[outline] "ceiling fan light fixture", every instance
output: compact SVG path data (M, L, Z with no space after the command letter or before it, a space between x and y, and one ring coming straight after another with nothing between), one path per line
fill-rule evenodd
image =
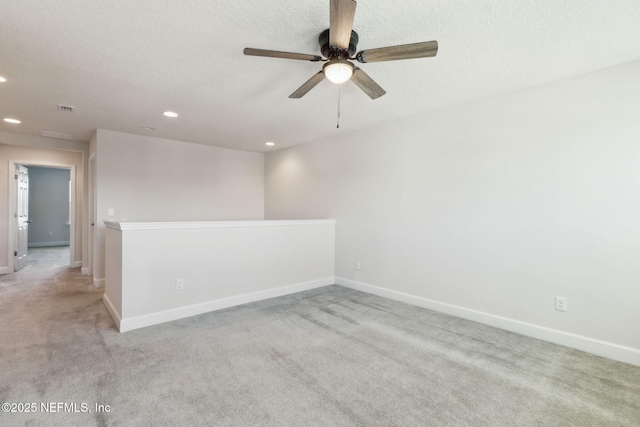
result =
M323 72L328 80L334 83L339 84L343 83L349 80L353 74L355 70L354 65L347 61L334 59L330 61L323 66Z
M303 97L326 78L333 83L340 84L350 80L372 99L376 99L387 93L378 84L361 69L355 66L353 60L360 63L379 62L432 57L436 55L438 50L438 41L431 41L391 46L357 51L359 36L353 29L353 25L357 0L330 0L329 17L329 28L322 31L318 37L318 42L322 56L316 55L263 49L247 48L243 51L245 55L307 61L313 62L327 61L324 66L290 95L290 99L298 99Z

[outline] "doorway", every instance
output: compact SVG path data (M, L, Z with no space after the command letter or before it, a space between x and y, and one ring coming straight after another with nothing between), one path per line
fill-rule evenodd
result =
M10 185L9 212L13 212L12 223L9 228L9 238L10 252L15 256L10 257L10 271L17 271L29 262L28 247L68 246L68 266L75 267L75 243L76 181L75 174L76 170L75 165L12 161L15 185ZM50 186L52 180L63 181L57 188L39 188L39 192L45 195L40 197L37 192L31 191L32 196L30 201L28 188L25 195L25 180L28 186L32 183L28 176L29 168L43 175L40 186ZM28 213L37 212L37 225ZM34 203L38 205L35 210L28 208ZM47 219L55 216L53 223ZM29 233L30 226L35 233ZM57 194L46 194L53 191Z

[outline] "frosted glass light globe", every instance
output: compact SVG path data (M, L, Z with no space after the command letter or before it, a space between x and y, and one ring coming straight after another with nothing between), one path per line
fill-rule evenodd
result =
M323 71L327 79L334 83L339 84L343 83L350 79L353 74L354 70L354 66L350 62L346 61L336 60L332 60L323 66Z

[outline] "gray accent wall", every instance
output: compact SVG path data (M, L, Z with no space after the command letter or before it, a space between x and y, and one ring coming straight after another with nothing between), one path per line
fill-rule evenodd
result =
M29 247L58 246L69 245L70 237L69 212L69 192L70 170L64 169L29 166L29 218L32 222L29 227L29 234L28 241Z

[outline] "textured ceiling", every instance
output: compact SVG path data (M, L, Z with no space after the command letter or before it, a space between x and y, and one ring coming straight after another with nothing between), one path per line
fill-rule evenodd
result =
M0 121L0 130L39 135L42 130L74 134L76 140L87 140L99 128L254 151L268 151L360 129L441 108L560 79L640 59L640 0L540 0L359 0L353 29L360 35L358 50L437 39L440 50L435 58L366 64L360 67L388 92L381 99L371 100L350 81L341 86L341 127L336 129L338 87L325 80L302 99L292 100L287 97L321 67L320 63L244 56L241 51L246 47L318 54L317 36L329 23L329 0L191 0L183 2L172 0L40 0L36 2L0 0L0 75L8 80L0 85L0 118L12 116L23 121L19 126ZM56 110L57 103L77 107L73 114ZM171 120L161 114L169 109L181 115ZM267 140L277 143L274 148L264 147ZM143 126L157 128L146 132Z

